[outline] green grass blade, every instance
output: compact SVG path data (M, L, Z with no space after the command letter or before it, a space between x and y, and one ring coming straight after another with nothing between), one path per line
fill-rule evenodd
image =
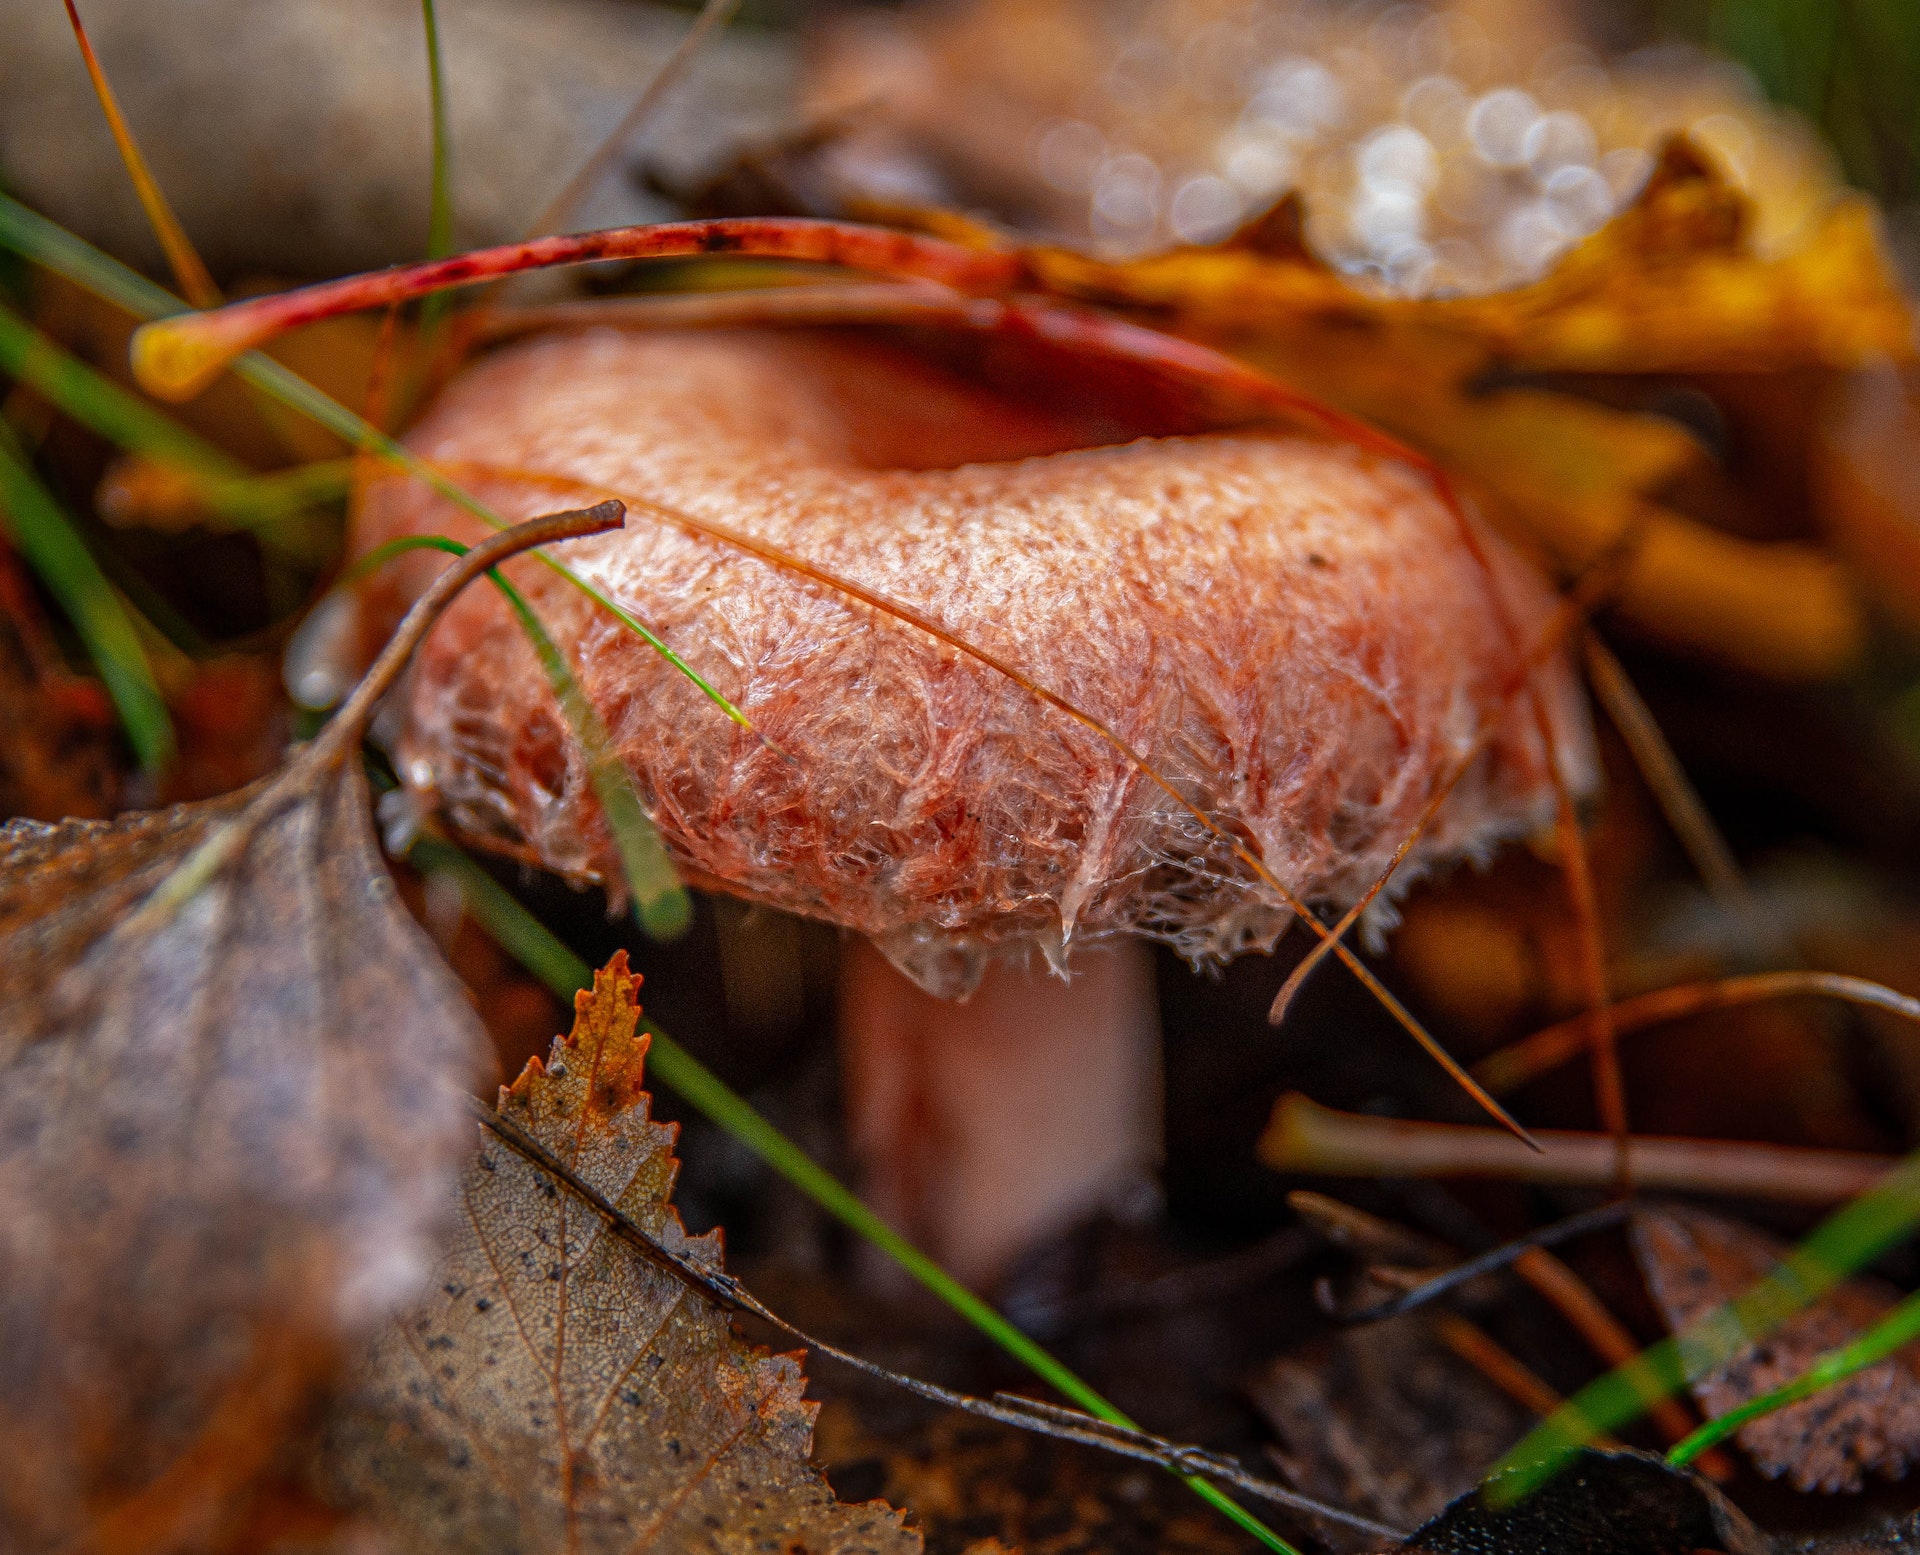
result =
M567 721L585 755L589 777L613 838L639 923L649 937L666 941L683 933L691 918L691 905L657 831L640 802L627 769L612 750L604 726L562 652L519 590L496 569L487 575L514 610L535 651ZM403 536L376 548L352 568L342 583L355 581L398 555L426 548L463 556L469 547L446 536Z
M325 461L267 475L255 475L225 452L72 355L5 305L0 303L0 370L34 389L69 417L122 449L193 478L210 517L244 529L264 526L343 498L347 489L349 468L346 461Z
M427 258L443 258L453 251L453 209L451 185L452 148L443 56L435 0L420 0L428 64L432 133L431 196L426 251ZM420 316L420 360L430 361L443 322L454 300L451 291L432 294L422 302Z
M652 1022L642 1020L653 1041L649 1057L653 1074L845 1225L877 1245L914 1278L1005 1351L1079 1407L1101 1419L1128 1427L1134 1423L1088 1384L894 1230L767 1119ZM425 836L414 843L410 858L426 871L444 873L458 884L472 916L510 953L564 1001L591 984L592 971L461 849ZM1297 1555L1287 1542L1208 1480L1180 1476L1199 1495L1272 1550Z
M1903 1160L1881 1183L1828 1218L1766 1279L1588 1386L1539 1425L1497 1466L1485 1489L1490 1504L1507 1505L1524 1498L1553 1475L1580 1446L1637 1418L1650 1405L1721 1365L1905 1237L1920 1220L1920 1152Z
M184 311L179 299L4 194L0 194L0 243L144 320ZM407 473L492 528L506 527L503 517L369 423L275 360L255 351L237 360L233 369L243 379L340 436L349 445ZM637 618L598 587L551 557L535 552L537 560L563 576L643 640L733 722L751 731L753 724L734 704Z
M691 905L658 833L641 804L629 771L612 749L602 722L559 648L521 593L497 571L491 576L512 605L533 645L568 721L585 754L589 778L613 838L641 927L653 939L673 939L685 931L691 920Z
M240 463L140 398L79 361L9 308L0 303L0 370L27 384L75 420L124 449L170 465L186 473L217 479L236 479L249 473Z
M1884 1360L1920 1336L1920 1293L1915 1293L1895 1307L1892 1312L1849 1344L1818 1356L1808 1370L1799 1377L1740 1406L1694 1431L1669 1452L1668 1461L1676 1466L1686 1466L1710 1448L1731 1437L1751 1421L1816 1394Z
M142 767L151 772L163 767L176 748L173 727L132 619L70 520L35 476L26 457L4 422L0 422L0 522L9 540L60 603L88 651L118 711Z
M76 284L143 320L184 312L182 300L6 195L0 192L0 242L22 256L60 274Z

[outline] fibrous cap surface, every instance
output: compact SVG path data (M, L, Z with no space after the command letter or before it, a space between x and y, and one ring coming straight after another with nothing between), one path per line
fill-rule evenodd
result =
M1027 406L897 348L846 334L589 332L548 336L486 358L454 383L409 442L510 518L575 504L584 493L640 498L721 524L916 611L1101 720L1305 900L1346 905L1377 876L1522 664L1494 609L1497 587L1524 643L1542 631L1553 601L1545 585L1489 536L1491 578L1421 474L1343 445L1263 432L1205 433L1085 448L1070 409ZM1234 854L1106 740L990 666L835 588L639 508L623 532L559 547L566 560L646 622L742 708L773 746L731 723L637 637L550 573L518 563L515 572L573 662L677 860L694 880L865 932L930 989L963 993L996 948L1037 945L1057 962L1068 943L1146 933L1198 962L1272 944L1291 914ZM586 777L531 651L498 598L476 589L458 601L419 655L405 704L399 770L464 829L572 875L606 874L610 852ZM1547 757L1519 698L1407 864L1407 877L1541 826L1553 814ZM374 485L357 520L362 548L409 531L475 535L478 526L416 484L390 479ZM1591 785L1591 737L1564 665L1540 672L1563 769L1577 789ZM419 557L382 575L376 620L439 562Z

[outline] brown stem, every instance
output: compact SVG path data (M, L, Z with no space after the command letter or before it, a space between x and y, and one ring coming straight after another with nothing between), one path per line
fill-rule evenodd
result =
M1864 979L1832 973L1794 970L1751 975L1673 986L1621 1001L1613 1010L1616 1030L1621 1036L1698 1013L1787 997L1820 996L1887 1012L1920 1025L1920 1000ZM1541 1030L1484 1058L1473 1067L1476 1077L1494 1094L1508 1094L1572 1058L1588 1046L1591 1011Z
M1454 1313L1442 1312L1433 1319L1437 1337L1455 1355L1479 1372L1484 1378L1530 1413L1543 1418L1553 1414L1564 1401L1559 1393L1472 1322ZM1597 1444L1616 1449L1620 1445L1608 1437L1596 1437Z
M468 584L508 558L536 546L596 534L621 527L625 519L625 504L611 499L585 509L565 511L534 519L500 532L470 549L437 577L415 603L349 699L308 749L312 760L331 759L342 745L360 741L379 701L391 687L416 648L449 603Z
M1711 894L1722 902L1738 906L1750 905L1750 891L1729 847L1688 778L1652 714L1613 652L1591 631L1584 642L1589 681L1623 739L1658 805Z
M1492 1177L1566 1186L1609 1187L1615 1179L1615 1141L1605 1134L1546 1130L1538 1135L1544 1151L1536 1155L1501 1131L1457 1125L1387 1119L1327 1109L1296 1093L1281 1097L1258 1149L1262 1160L1276 1170L1366 1177ZM1628 1154L1635 1179L1640 1187L1809 1203L1834 1203L1853 1198L1876 1184L1899 1161L1897 1157L1737 1142L1637 1136L1629 1141Z

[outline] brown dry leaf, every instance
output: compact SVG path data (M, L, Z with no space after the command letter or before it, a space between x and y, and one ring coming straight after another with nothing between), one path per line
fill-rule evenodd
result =
M1276 1358L1248 1383L1248 1394L1280 1439L1274 1454L1293 1486L1308 1494L1401 1529L1419 1524L1468 1491L1523 1434L1529 1418L1474 1370L1442 1346L1424 1314L1412 1315L1332 1335L1305 1355Z
M1270 215L1228 243L1115 264L1063 249L1032 249L1028 260L1042 285L1070 297L1149 311L1160 323L1239 353L1305 390L1395 433L1455 471L1507 527L1567 574L1587 566L1634 525L1642 541L1618 602L1635 623L1661 637L1781 679L1816 678L1847 668L1864 648L1864 620L1851 583L1837 560L1806 543L1759 543L1717 530L1661 501L1665 490L1707 465L1707 452L1675 422L1532 386L1495 387L1515 374L1770 372L1846 369L1912 354L1911 314L1882 248L1870 207L1841 201L1797 248L1768 258L1750 248L1750 205L1684 140L1670 143L1640 199L1533 285L1485 296L1412 298L1369 293L1327 267L1296 240L1298 213Z
M0 831L0 1216L0 1540L9 1550L198 1548L213 1543L346 1342L356 1342L416 1289L432 1255L465 1142L462 1090L474 1079L484 1039L462 989L399 903L373 838L359 743L373 706L439 610L477 570L530 543L609 527L600 512L539 521L474 549L415 612L341 716L272 778L217 800L102 822L12 823Z
M322 1473L329 1493L379 1521L408 1552L668 1551L919 1552L922 1541L885 1502L841 1505L809 1460L815 1406L805 1401L798 1356L770 1354L735 1337L725 1312L672 1275L642 1259L544 1171L488 1136L465 1173L457 1232L435 1275L435 1294L376 1338L353 1393L331 1423ZM636 979L621 951L576 998L574 1029L501 1094L501 1111L673 1254L719 1269L720 1235L688 1236L671 1206L676 1128L651 1121L641 1073L649 1038L637 1028Z
M1736 1438L1765 1475L1788 1478L1800 1490L1851 1491L1860 1489L1869 1470L1897 1480L1920 1454L1920 1362L1910 1349L1802 1401L1750 1422ZM1679 1330L1772 1272L1791 1249L1758 1230L1693 1209L1669 1205L1639 1209L1632 1220L1632 1242L1648 1286L1670 1327ZM1875 1279L1861 1275L1847 1281L1730 1362L1695 1382L1693 1392L1710 1420L1798 1376L1823 1352L1850 1342L1887 1313L1900 1299L1898 1291Z

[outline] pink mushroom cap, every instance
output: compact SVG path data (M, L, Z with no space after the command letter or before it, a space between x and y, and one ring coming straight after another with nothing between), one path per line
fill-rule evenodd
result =
M522 561L514 573L571 659L674 858L691 881L858 930L928 991L964 995L995 954L1035 947L1061 967L1071 946L1146 935L1201 963L1274 944L1291 910L1214 835L1106 739L992 666L822 579L822 573L916 612L1100 720L1304 900L1344 907L1370 886L1490 714L1502 721L1399 873L1400 882L1544 826L1554 814L1550 759L1577 793L1594 785L1592 739L1571 673L1557 657L1536 672L1557 749L1550 758L1522 697L1499 709L1555 603L1545 583L1489 533L1484 567L1421 472L1337 442L1259 429L1143 438L1085 447L1113 429L1066 401L1041 406L857 331L626 332L603 329L543 336L484 357L455 380L407 441L510 519L615 494L636 503L626 530L558 548L565 560L648 624L746 713L764 739L733 724L646 643L555 575ZM587 775L531 650L492 591L468 591L421 651L405 695L397 760L404 780L467 833L574 877L618 878ZM477 537L479 524L414 481L379 479L356 517L360 549L412 532ZM366 595L383 620L421 588L437 558L390 566ZM814 577L687 528L646 503L721 525L818 569Z

